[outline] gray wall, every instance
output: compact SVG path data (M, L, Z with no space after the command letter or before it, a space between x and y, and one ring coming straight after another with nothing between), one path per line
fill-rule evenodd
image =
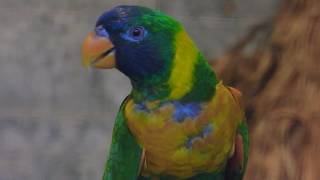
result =
M75 179L79 180L94 179L100 179L105 161L107 148L110 143L111 133L115 115L120 102L129 92L129 82L123 75L115 70L105 71L88 71L80 66L80 49L81 43L87 32L92 29L96 19L104 10L109 9L117 4L138 4L160 9L182 21L193 38L209 59L219 56L251 26L271 15L277 7L277 0L203 0L199 1L191 0L172 1L166 0L159 1L151 0L114 1L104 0L77 0L72 1L60 0L0 0L0 168L0 180L48 180L53 179L66 180ZM224 10L227 2L235 5L234 11L226 14Z

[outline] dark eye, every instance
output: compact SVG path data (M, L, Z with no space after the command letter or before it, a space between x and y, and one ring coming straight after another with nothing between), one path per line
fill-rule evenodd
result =
M143 36L144 32L144 29L141 27L137 27L133 29L131 33L133 37L137 38L141 36Z
M147 33L147 32L145 28L141 26L136 26L138 27L133 27L128 30L127 33L123 35L123 39L124 38L128 40L136 42L140 41L146 37Z

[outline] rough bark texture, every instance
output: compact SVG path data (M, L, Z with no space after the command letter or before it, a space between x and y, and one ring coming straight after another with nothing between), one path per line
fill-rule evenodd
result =
M320 178L320 139L320 67L319 63L320 51L320 0L284 0L281 8L272 20L256 27L243 39L213 65L215 69L224 82L240 89L243 93L243 98L251 133L251 147L246 179L251 180L315 180Z

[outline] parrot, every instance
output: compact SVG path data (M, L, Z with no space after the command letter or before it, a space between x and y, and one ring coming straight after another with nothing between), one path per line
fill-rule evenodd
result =
M120 106L113 129L109 153L102 178L108 180L241 180L244 175L248 158L248 150L249 146L248 129L244 111L241 105L241 92L234 88L225 85L220 81L204 56L186 31L182 23L170 16L158 10L140 6L128 5L119 5L103 13L99 16L93 29L85 38L82 45L82 64L87 68L108 69L115 68L129 78L132 89Z

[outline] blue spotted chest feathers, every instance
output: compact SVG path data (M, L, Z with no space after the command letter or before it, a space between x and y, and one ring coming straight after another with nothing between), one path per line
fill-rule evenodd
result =
M227 157L232 154L233 143L236 131L234 130L242 118L242 114L229 91L221 84L216 87L219 89L211 101L203 103L183 103L179 101L151 101L143 103L135 103L132 99L128 99L125 105L125 114L129 128L141 146L145 150L146 156L145 166L143 170L144 173L153 175L162 173L179 177L184 176L189 177L200 171L207 172L219 169L223 167Z

